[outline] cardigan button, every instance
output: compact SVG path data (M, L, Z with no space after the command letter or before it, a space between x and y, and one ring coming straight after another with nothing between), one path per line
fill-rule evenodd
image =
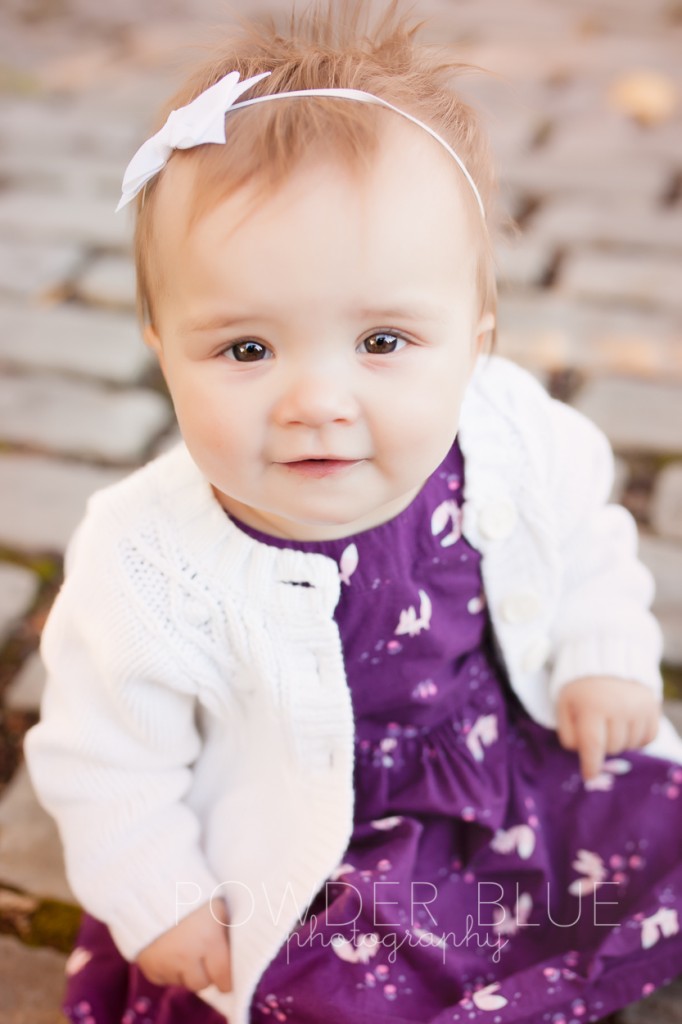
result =
M522 657L521 662L521 666L524 671L531 672L539 671L544 665L548 659L551 652L551 642L547 636L541 635L535 638L527 648Z
M541 610L541 603L539 595L533 591L527 590L513 593L506 596L501 603L501 616L505 622L513 625L527 623L538 617Z
M517 518L517 511L515 505L509 499L501 499L483 506L478 513L478 524L481 535L490 540L499 540L507 538L512 532L516 524Z

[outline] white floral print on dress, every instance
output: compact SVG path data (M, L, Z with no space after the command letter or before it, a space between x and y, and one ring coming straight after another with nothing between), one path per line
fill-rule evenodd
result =
M632 767L631 763L625 759L621 758L613 758L604 762L600 771L596 776L584 781L584 788L589 791L610 791L613 787L615 776L627 774L631 771Z
M646 949L653 946L663 937L670 937L678 933L679 927L677 909L662 906L656 913L642 921L642 947Z
M350 963L366 963L379 952L380 944L379 937L376 933L360 934L356 945L339 934L332 937L331 947L339 958Z
M344 550L341 556L339 565L340 569L339 575L342 583L347 585L351 584L351 577L357 568L359 563L359 554L358 549L355 543L351 543Z
M428 595L423 589L419 590L420 605L419 616L413 606L401 611L398 625L394 631L395 635L404 635L415 636L419 634L423 629L428 630L430 626L432 610L432 604Z
M508 1004L508 1000L503 996L496 994L500 987L500 983L493 983L472 993L460 1001L460 1005L467 1009L475 1008L486 1011L491 1011L503 1008Z
M391 830L404 821L402 816L391 816L371 821L370 823L375 829L384 830Z
M498 722L496 714L483 715L479 717L468 732L466 736L466 744L468 748L475 760L481 762L484 758L484 748L494 743L498 738Z
M580 896L587 895L593 892L601 882L605 879L607 872L601 857L596 853L582 849L577 852L576 860L572 864L573 868L585 877L572 882L568 888L570 894Z
M433 536L438 536L450 523L450 530L440 541L441 547L449 547L456 543L461 536L462 511L453 499L444 500L434 511L431 520L431 532Z
M526 824L519 824L506 830L498 829L489 846L496 852L506 854L516 852L521 859L528 859L534 851L536 843L535 834L532 828Z
M495 908L492 926L497 935L514 936L520 928L528 923L533 905L532 897L527 893L520 893L514 911L503 905Z
M66 961L65 970L67 977L73 976L83 970L92 959L93 954L88 950L82 947L77 946L73 950Z

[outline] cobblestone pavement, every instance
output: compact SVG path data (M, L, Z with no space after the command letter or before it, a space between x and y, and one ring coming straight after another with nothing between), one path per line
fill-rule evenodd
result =
M4 0L0 12L0 698L0 785L12 779L0 794L0 1024L54 1024L64 961L77 913L64 878L55 830L35 802L19 757L21 735L35 718L43 675L35 651L40 626L60 579L63 548L90 491L128 472L175 436L171 408L134 325L129 218L113 215L121 174L188 53L187 40L207 41L226 10L217 0ZM669 709L680 724L682 705L682 115L680 110L682 15L681 0L516 0L416 0L416 11L432 17L429 36L496 74L474 76L461 87L484 110L501 170L503 207L516 219L521 232L505 234L500 245L501 351L535 371L553 393L588 413L606 430L618 454L617 496L633 510L640 526L643 556L657 577L656 607L666 634L665 672ZM682 985L678 982L620 1014L621 1024L682 1021ZM277 0L232 3L232 10L283 9Z

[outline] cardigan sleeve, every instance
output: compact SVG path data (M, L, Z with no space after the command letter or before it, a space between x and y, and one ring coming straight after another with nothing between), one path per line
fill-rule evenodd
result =
M192 784L192 765L202 744L196 722L195 698L173 650L154 633L152 619L146 620L124 589L113 552L116 544L107 544L107 524L102 516L89 515L75 534L67 555L67 576L44 628L41 651L48 675L39 723L27 733L25 748L27 764L39 801L55 817L63 844L68 881L85 910L106 923L122 954L129 959L191 909L181 896L178 912L176 895L201 892L207 900L217 883L201 851L199 822L185 799Z
M606 675L639 681L660 696L663 687L659 667L662 650L662 632L650 609L654 591L653 576L637 558L638 533L634 520L627 509L609 502L613 481L613 456L608 441L600 430L580 413L565 404L551 400L550 489L557 517L562 577L552 636L554 654L549 693L555 700L563 684L583 676Z

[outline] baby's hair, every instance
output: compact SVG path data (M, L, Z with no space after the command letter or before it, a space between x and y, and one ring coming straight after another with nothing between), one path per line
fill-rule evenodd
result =
M239 19L241 26L218 44L161 112L159 128L172 110L187 104L229 72L237 70L242 80L268 71L272 73L249 90L248 96L315 88L353 88L373 93L432 126L457 151L475 182L487 211L484 223L473 193L453 161L453 184L460 177L463 197L468 205L473 235L478 240L477 278L480 312L496 311L496 287L491 238L496 182L487 138L474 111L451 90L451 79L473 68L454 59L444 48L429 46L415 39L423 23L400 11L402 0L391 0L373 26L369 25L369 0L318 0L302 14L292 11L286 33L278 28L272 16L259 20ZM174 150L170 159L193 160L199 184L190 200L188 229L205 213L244 185L255 186L258 195L272 195L307 155L332 154L358 171L369 164L380 142L387 118L398 116L377 106L344 100L312 97L306 99L257 104L227 115L227 145L208 144L189 150ZM142 326L155 322L155 301L163 288L162 272L153 257L155 197L162 172L148 183L137 199L135 241L138 315Z

